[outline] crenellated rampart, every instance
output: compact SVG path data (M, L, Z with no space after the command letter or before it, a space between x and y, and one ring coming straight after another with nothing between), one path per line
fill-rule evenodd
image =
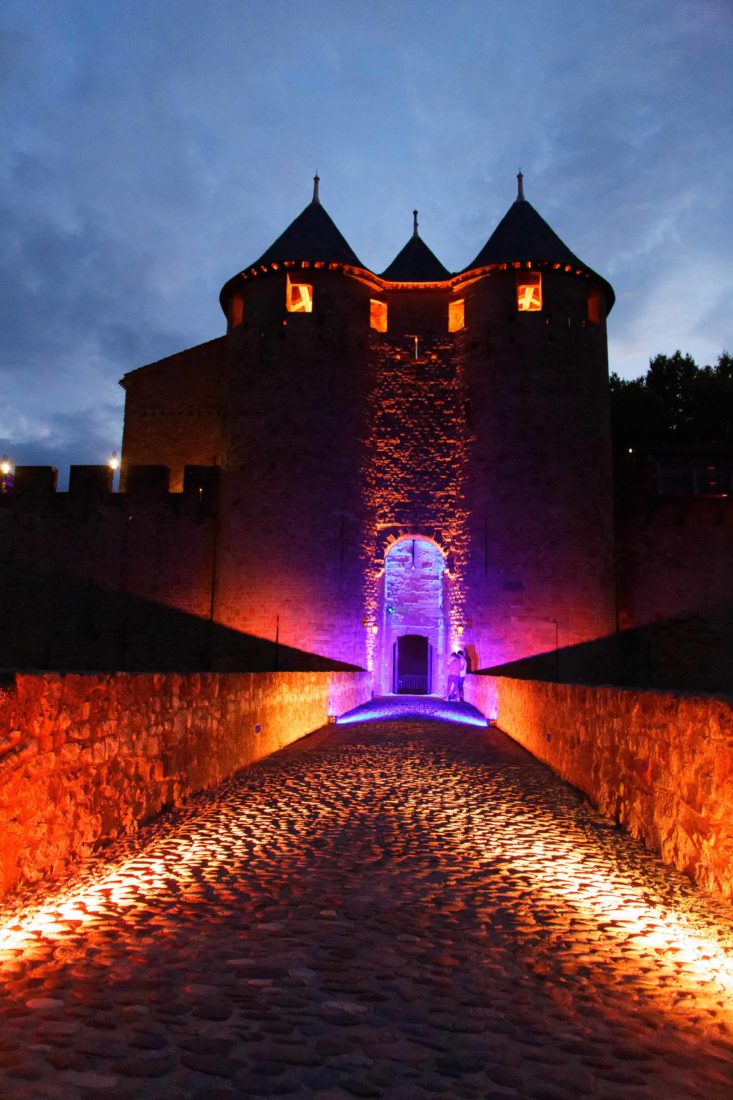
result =
M129 471L127 492L114 494L106 467L72 467L68 492L55 493L55 470L49 467L17 467L13 491L0 496L0 667L98 669L153 668L204 668L209 666L211 589L216 547L216 520L219 472L216 468L186 467L183 492L169 493L167 467L134 467Z

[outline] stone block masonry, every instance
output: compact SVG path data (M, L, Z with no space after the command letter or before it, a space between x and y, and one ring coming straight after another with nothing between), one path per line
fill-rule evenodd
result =
M654 491L659 482L637 485L617 529L617 575L623 664L619 669L621 682L657 688L712 693L730 692L733 688L733 499L728 496L717 497L662 495Z
M233 674L101 674L16 673L0 684L0 895L17 885L61 872L66 865L87 856L95 845L130 831L162 809L180 804L192 793L213 786L240 769L280 749L325 724L329 715L340 714L367 700L371 694L371 675L363 672L290 672Z
M162 464L170 468L170 490L178 493L183 487L185 465L216 466L220 460L221 420L229 385L226 337L220 337L126 374L121 383L126 392L121 485L124 490L130 468L135 465Z
M467 678L466 699L497 720L498 726L575 787L584 792L595 806L708 891L733 898L733 698L541 682L477 675Z

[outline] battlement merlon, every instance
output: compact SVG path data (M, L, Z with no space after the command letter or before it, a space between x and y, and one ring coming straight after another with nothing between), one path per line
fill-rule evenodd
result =
M175 492L182 491L185 466L216 466L221 464L222 425L229 387L229 337L222 336L126 374L121 381L126 395L120 471L120 488L125 491L129 472L133 466L164 465L171 470L170 487Z
M108 465L74 465L70 467L69 487L67 492L58 492L58 470L51 466L19 466L15 468L12 488L0 495L0 508L21 510L25 512L81 504L120 508L124 506L148 507L181 506L181 502L191 502L206 507L209 512L216 507L221 469L217 466L185 465L182 490L170 492L170 469L164 465L140 465L129 467L126 491L115 493L113 487L114 470Z

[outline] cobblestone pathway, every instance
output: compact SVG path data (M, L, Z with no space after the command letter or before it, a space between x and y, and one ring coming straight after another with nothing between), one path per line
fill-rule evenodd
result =
M336 1100L357 1097L606 1098L728 1098L733 1096L733 951L729 909L701 899L688 884L601 820L569 789L497 731L409 720L328 728L257 766L121 844L20 917L4 908L0 930L0 1097L113 1100L290 1096Z

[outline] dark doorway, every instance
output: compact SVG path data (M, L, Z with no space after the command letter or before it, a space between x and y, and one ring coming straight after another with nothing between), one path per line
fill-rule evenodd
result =
M394 692L400 694L428 694L431 689L430 677L431 667L431 649L427 637L410 633L399 638L395 644L394 661Z

